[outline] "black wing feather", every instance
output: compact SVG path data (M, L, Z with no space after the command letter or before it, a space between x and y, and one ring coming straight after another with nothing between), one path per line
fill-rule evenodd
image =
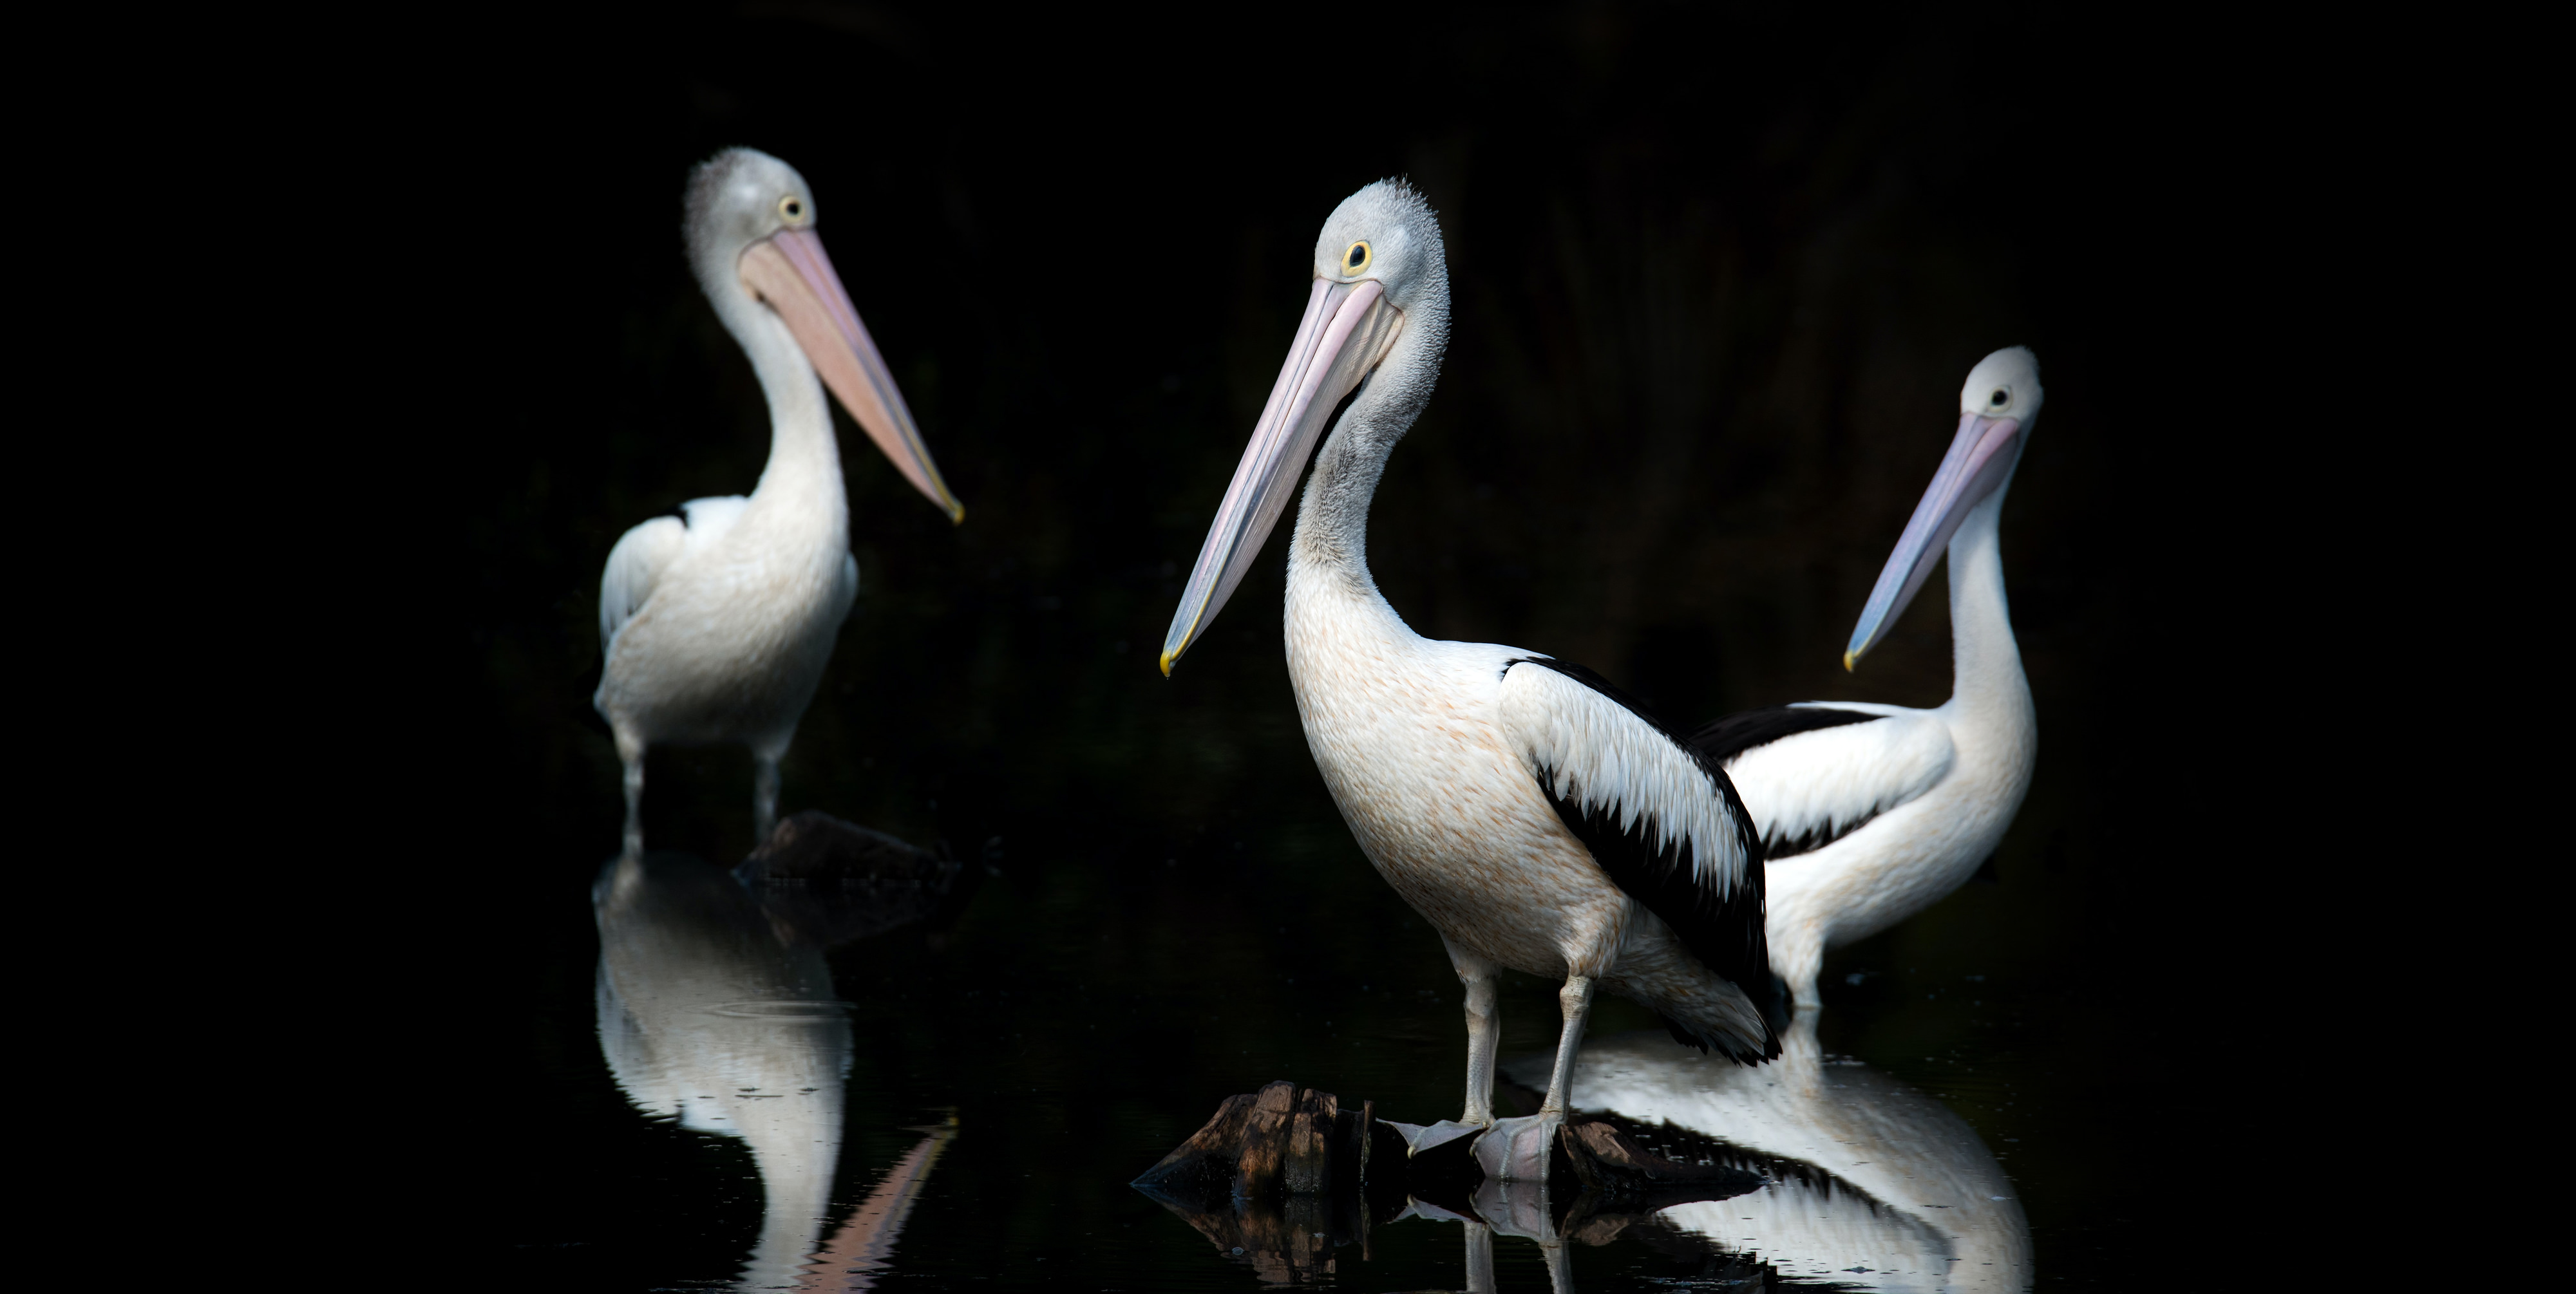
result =
M1721 764L1748 750L1804 732L1875 720L1886 716L1817 706L1777 706L1738 713L1713 721L1692 735L1688 743L1712 764Z
M1577 800L1558 796L1556 770L1542 766L1536 773L1541 786L1566 825L1618 887L1662 919L1703 964L1744 991L1769 1017L1774 996L1764 921L1764 847L1728 774L1615 685L1584 667L1552 659L1524 657L1505 663L1504 670L1520 664L1540 665L1584 685L1623 707L1690 756L1711 779L1736 829L1747 864L1743 879L1722 899L1697 879L1691 844L1680 837L1658 850L1652 813L1640 813L1632 828L1623 830L1606 805L1589 811ZM1712 1041L1666 1020L1677 1040L1706 1048ZM1768 1059L1779 1054L1775 1037L1761 1056L1739 1055L1738 1059Z
M1882 719L1887 716L1815 706L1779 706L1737 713L1707 724L1690 738L1690 745L1711 764L1721 765L1747 751L1800 733ZM1766 829L1766 860L1776 860L1815 851L1859 829L1877 815L1871 813L1853 821L1791 837L1770 839Z

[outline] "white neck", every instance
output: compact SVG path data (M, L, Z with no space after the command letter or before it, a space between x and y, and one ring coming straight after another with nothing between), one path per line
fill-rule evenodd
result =
M719 314L750 359L765 395L772 419L772 449L743 521L760 533L779 527L792 528L836 563L847 548L848 513L841 464L825 391L816 371L783 322L771 310L738 292L714 296Z
M1295 617L1299 591L1329 595L1335 621L1388 636L1414 637L1376 586L1366 560L1367 521L1374 494L1392 449L1418 417L1436 378L1445 338L1445 308L1436 315L1428 309L1409 322L1389 356L1365 382L1320 449L1301 502L1290 548L1291 618Z
M2000 556L1999 519L2009 480L1974 508L1951 538L1947 555L1954 648L1954 694L1949 707L1971 714L1988 716L2027 715L2032 705L2010 619Z

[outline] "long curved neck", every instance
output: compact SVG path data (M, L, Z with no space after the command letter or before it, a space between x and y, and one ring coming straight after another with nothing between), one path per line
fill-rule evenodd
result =
M743 520L755 535L783 526L797 533L797 546L809 546L835 563L847 548L847 504L839 455L824 388L813 366L779 315L750 296L738 279L738 253L716 244L692 243L691 266L710 305L751 362L764 393L772 421L772 449Z
M819 508L846 529L846 501L842 487L841 464L824 389L816 372L782 322L763 307L746 303L742 313L751 317L733 330L753 365L765 395L772 420L772 451L752 498L754 506L792 501Z
M2022 712L2031 708L2030 696L2010 618L2000 555L1999 518L2009 481L1973 509L1951 538L1947 555L1954 647L1954 692L1951 705L1976 713Z
M1417 419L1434 384L1445 339L1444 319L1425 309L1419 327L1409 326L1389 356L1365 382L1321 447L1301 501L1291 543L1289 563L1292 586L1320 587L1342 595L1390 632L1410 633L1375 585L1366 557L1367 523L1373 497L1392 449Z

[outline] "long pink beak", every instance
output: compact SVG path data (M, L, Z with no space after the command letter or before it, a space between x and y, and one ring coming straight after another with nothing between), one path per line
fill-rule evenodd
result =
M831 391L908 481L950 515L952 522L963 522L964 508L946 486L883 359L845 291L817 235L812 230L785 230L748 246L738 261L741 280L778 314Z
M1203 634L1244 577L1286 507L1297 480L1342 398L1356 388L1385 356L1402 327L1403 313L1386 303L1383 286L1373 279L1348 282L1317 279L1291 350L1209 532L1170 625L1160 665L1166 676L1178 657Z

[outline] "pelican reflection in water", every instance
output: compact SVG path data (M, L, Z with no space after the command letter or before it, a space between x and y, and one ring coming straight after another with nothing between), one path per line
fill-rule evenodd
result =
M1827 1060L1816 1042L1816 1012L1800 1012L1782 1038L1783 1054L1775 1065L1746 1069L1677 1045L1659 1032L1637 1032L1593 1040L1577 1060L1579 1110L1718 1140L1770 1180L1758 1190L1725 1199L1681 1204L1659 1212L1662 1223L1726 1252L1745 1254L1788 1276L1824 1277L1851 1289L2003 1291L2027 1289L2033 1278L2032 1244L2018 1192L1972 1128L1937 1099L1857 1062ZM1553 1057L1542 1053L1505 1062L1505 1075L1533 1089L1549 1080Z
M831 833L842 847L873 850L874 872L912 871L889 887L879 874L846 905L860 910L847 921L803 887L767 904L751 884L691 856L623 854L605 868L593 894L601 947L596 993L600 1044L617 1086L641 1110L695 1131L741 1138L752 1154L765 1193L764 1226L740 1276L740 1288L861 1289L869 1286L953 1128L931 1129L824 1245L822 1235L844 1139L846 1084L853 1053L852 1024L834 990L823 951L835 938L899 925L928 910L955 869L901 843L815 815L799 815L783 824L775 841Z
M1396 1131L1377 1131L1380 1153L1322 1195L1228 1190L1236 1168L1222 1161L1214 1187L1177 1152L1137 1185L1269 1285L1301 1284L1343 1276L1334 1251L1355 1244L1365 1260L1372 1232L1413 1221L1462 1223L1465 1291L1494 1294L1497 1237L1534 1242L1553 1294L1573 1292L1575 1249L1636 1244L1686 1261L1681 1284L1767 1288L1774 1279L1823 1280L1836 1288L1889 1291L2009 1291L2029 1289L2034 1273L2032 1242L2017 1190L1974 1130L1938 1099L1857 1062L1828 1059L1818 1044L1815 1012L1801 1012L1780 1035L1784 1053L1772 1066L1741 1067L1649 1031L1595 1039L1580 1054L1574 1128L1596 1149L1624 1138L1639 1176L1593 1178L1577 1170L1537 1182L1486 1175L1464 1154L1404 1157ZM1505 1061L1501 1072L1533 1102L1554 1075L1555 1055L1540 1053Z

